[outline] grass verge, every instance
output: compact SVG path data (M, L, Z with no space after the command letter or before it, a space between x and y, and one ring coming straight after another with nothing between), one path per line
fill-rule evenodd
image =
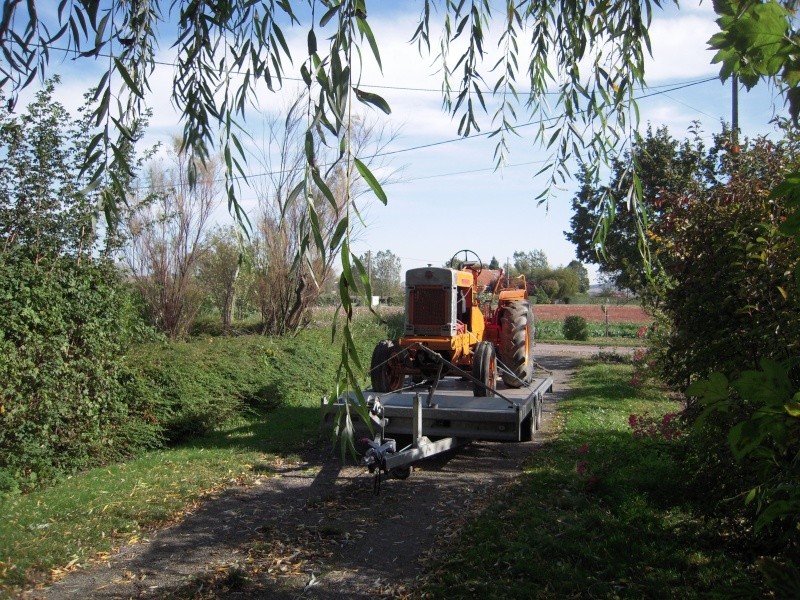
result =
M308 330L295 337L267 338L260 336L242 336L238 338L201 338L169 346L151 345L139 351L175 380L178 363L186 367L186 375L171 386L177 401L191 407L207 396L208 407L242 398L241 411L201 436L191 438L173 447L151 451L126 462L89 470L27 493L0 493L0 598L10 596L24 589L50 581L95 559L101 559L123 544L145 538L152 529L177 520L202 498L235 483L244 483L268 475L274 464L296 460L298 453L319 441L320 399L333 385L339 353L338 344L331 344L330 329L321 327ZM386 335L385 327L366 317L355 322L353 329L362 363L367 365L375 343ZM200 372L206 389L197 390Z
M6 496L0 503L4 519L0 520L0 597L54 579L95 559L102 559L123 544L140 541L156 528L177 520L201 499L230 485L247 483L269 475L271 468L283 462L297 460L297 453L307 447L318 431L319 410L310 407L282 407L258 418L240 419L188 444L175 448L151 452L135 460L92 470L67 479L53 486L22 495Z
M689 501L682 469L683 438L666 440L661 434L660 416L675 410L677 405L653 387L631 388L631 365L593 363L579 369L570 398L560 406L558 439L538 449L521 479L500 494L477 520L466 526L456 546L442 549L423 586L423 597L472 598L636 598L761 597L760 584L748 560L726 531ZM646 415L645 420L655 424L655 435L642 427L637 438L630 427L630 415Z

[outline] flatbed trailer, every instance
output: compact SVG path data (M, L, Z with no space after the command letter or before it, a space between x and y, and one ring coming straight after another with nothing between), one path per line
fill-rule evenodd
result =
M494 396L478 397L473 395L472 382L455 378L445 378L432 383L423 383L401 390L379 394L369 390L364 391L373 431L352 412L356 435L373 437L368 442L370 447L364 456L364 464L383 478L391 477L403 479L410 474L414 462L477 440L488 441L521 442L532 440L541 423L544 394L552 390L552 378L537 378L520 388L509 387L498 381ZM341 416L348 402L356 402L355 396L347 395L330 402L323 399L324 421L332 424ZM401 436L411 438L410 444L400 450L395 440Z

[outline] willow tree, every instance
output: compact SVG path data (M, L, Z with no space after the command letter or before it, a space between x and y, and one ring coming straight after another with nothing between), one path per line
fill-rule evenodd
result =
M277 90L288 73L299 73L308 88L305 176L289 195L290 203L307 202L310 211L297 260L301 261L315 245L318 253L338 253L343 267L339 288L345 322L339 386L358 389L361 369L349 331L353 295L370 292L366 268L350 250L350 225L359 217L357 204L349 202L329 243L324 242L317 223L312 192L319 189L332 204L336 200L325 184L325 168L342 169L349 181L360 177L384 204L388 198L351 143L355 103L364 103L390 113L388 102L360 86L362 72L368 60L382 67L379 41L372 32L366 0L60 0L54 15L51 2L12 0L4 3L0 32L0 85L9 98L49 71L51 60L64 55L105 65L105 72L94 85L98 104L94 117L99 130L88 149L85 166L95 187L102 188L106 215L112 223L124 189L119 174L125 172L124 146L137 116L143 112L155 68L155 44L171 45L177 54L171 100L183 118L182 142L189 153L202 160L218 152L224 157L228 205L233 215L245 224L247 219L237 198L237 180L245 177L245 153L241 138L246 109L255 102L257 85ZM507 157L509 138L525 133L551 152L544 168L552 185L565 181L572 159L596 167L625 149L638 123L634 92L644 81L644 57L651 47L647 29L661 0L508 0L493 7L488 0L418 0L419 21L409 36L420 52L433 54L441 66L444 109L456 119L459 135L468 136L479 130L479 119L491 95L498 99L490 130L498 165ZM775 3L715 1L724 35L716 41L725 77L742 69L750 79L778 74L786 47L776 49L750 33L767 28L790 40L790 14ZM322 166L315 158L314 131L321 132L337 152L338 164ZM288 27L303 27L308 43L303 57L292 57L283 30ZM628 202L634 206L642 191L634 163ZM166 23L174 38L166 40L157 29ZM784 80L795 86L796 72L790 69ZM42 4L47 4L47 18L38 16ZM548 188L536 200L548 201Z

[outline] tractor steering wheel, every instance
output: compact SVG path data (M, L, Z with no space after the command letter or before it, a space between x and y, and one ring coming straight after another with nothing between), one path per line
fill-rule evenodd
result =
M456 251L450 260L450 264L454 264L460 253L464 253L464 260L459 263L461 268L468 266L472 267L477 277L482 272L483 264L476 252L468 249ZM472 262L467 260L470 255L474 257L478 261ZM477 268L474 267L477 263Z

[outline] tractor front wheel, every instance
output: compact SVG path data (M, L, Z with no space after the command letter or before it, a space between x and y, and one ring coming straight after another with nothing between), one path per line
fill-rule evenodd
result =
M496 384L496 358L494 346L491 342L481 341L475 347L472 365L472 374L474 378L480 381L480 383L473 382L473 392L475 397L493 397Z
M533 339L532 314L529 303L523 300L509 301L501 310L500 319L500 342L499 349L500 359L503 364L510 372L503 368L502 379L508 387L518 388L529 383L533 377L533 362L532 351Z
M383 393L397 390L402 387L404 376L402 372L402 367L398 349L392 340L383 340L376 345L372 355L370 373L372 388L374 392Z

